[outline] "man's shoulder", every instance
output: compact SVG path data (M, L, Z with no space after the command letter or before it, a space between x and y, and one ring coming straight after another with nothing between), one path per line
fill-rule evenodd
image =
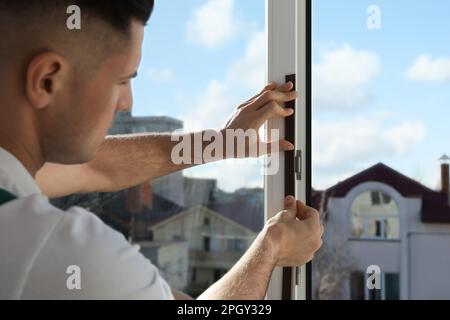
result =
M25 219L33 223L38 220L45 224L52 221L58 225L56 227L74 228L74 232L82 232L93 233L104 232L105 228L109 232L113 232L97 215L81 207L74 206L66 210L59 208L52 204L46 196L38 194L18 199L1 207L2 215L5 220L13 218L23 221Z
M15 199L1 206L0 209L3 217L15 217L30 216L34 215L40 218L54 218L58 219L71 217L74 218L90 218L99 221L98 217L94 214L80 207L72 207L68 210L64 210L57 207L50 202L47 196L40 194L34 194L29 196Z
M95 214L81 207L74 206L65 211L55 208L60 211L61 217L56 230L54 232L56 237L60 237L67 240L73 245L80 248L78 249L87 248L91 251L97 250L108 251L130 246L130 245L123 235L106 224Z
M35 259L24 294L25 298L35 297L34 288L43 288L43 281L46 287L45 294L43 290L38 296L45 299L57 296L64 299L79 298L96 298L109 299L133 297L133 298L170 297L170 293L166 284L160 277L157 270L139 251L139 247L129 243L124 236L107 225L97 216L93 213L80 207L72 207L67 210L62 210L49 204L41 207L44 216L57 217L57 221L51 230L47 230L47 238ZM82 290L67 290L66 282L72 269L81 271Z
M22 230L22 233L10 234L8 240L27 248L30 255L34 250L38 256L42 252L58 255L61 259L68 256L79 255L79 260L94 261L93 257L101 255L114 256L117 251L131 246L126 240L124 236L107 225L95 214L83 208L74 206L66 210L61 209L55 206L44 195L34 195L18 199L0 208L0 230L6 234L7 230Z

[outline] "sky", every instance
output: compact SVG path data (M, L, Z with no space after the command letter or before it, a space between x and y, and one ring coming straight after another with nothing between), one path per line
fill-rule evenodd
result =
M313 27L313 187L323 189L377 163L382 162L432 188L437 188L439 180L439 157L445 153L450 154L449 112L450 92L450 41L444 39L450 29L450 2L445 0L414 2L403 0L379 0L375 1L355 0L314 0ZM165 1L157 0L154 13L147 28L143 56L138 78L133 81L134 95L133 115L167 115L184 121L186 130L198 130L222 127L235 108L260 90L265 82L265 0L177 0ZM263 178L260 173L261 163L253 160L230 160L187 170L185 175L218 179L219 187L228 191L243 187L263 186ZM375 4L381 12L381 30L372 30L367 27L367 8Z
M314 131L313 135L314 155L314 187L323 188L342 180L378 162L382 162L432 188L439 187L440 172L438 159L445 153L450 153L450 38L446 38L450 29L450 2L443 0L418 1L392 0L379 0L375 1L353 0L342 1L316 0L314 7L314 30L313 34L314 60L313 74L314 82ZM367 8L375 3L381 11L381 30L367 29Z

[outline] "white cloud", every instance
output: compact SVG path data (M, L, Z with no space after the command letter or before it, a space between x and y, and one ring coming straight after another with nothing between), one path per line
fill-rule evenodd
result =
M349 177L359 171L384 159L394 157L404 157L420 143L424 141L426 134L425 126L421 122L405 121L395 125L386 125L379 119L361 117L338 122L319 122L315 124L313 147L314 166L316 174L314 187L328 187L338 182L335 177Z
M251 36L247 46L245 56L234 63L231 68L228 77L228 81L237 81L245 89L251 92L259 91L264 84L265 78L266 56L266 39L265 32L256 32Z
M243 102L259 92L265 84L265 62L266 42L264 32L260 31L253 34L250 38L244 56L231 64L230 68L223 80L213 80L208 84L203 93L194 99L194 103L186 102L182 104L189 106L186 113L179 116L185 121L187 130L203 128L217 128L223 126L235 109Z
M406 71L406 77L411 80L427 82L445 82L450 81L450 58L441 57L433 60L430 56L424 55L420 55L415 61L411 67Z
M222 127L236 108L243 102L259 92L265 84L265 61L266 43L264 30L251 35L244 55L232 63L224 79L210 81L202 94L193 99L186 97L179 97L180 103L187 106L186 112L177 117L184 120L186 131L198 131L202 129ZM260 157L255 164L255 159L237 160L230 160L193 169L187 173L196 177L214 177L218 179L219 187L228 191L232 191L237 188L252 186L262 187L263 178L261 174L262 162Z
M192 130L219 128L224 125L227 119L226 118L232 113L236 97L230 96L229 94L229 90L226 83L213 80L208 85L202 95L195 99L196 101L194 105L188 108L188 111L183 115L179 117L185 121L185 130L189 131Z
M157 83L164 83L171 82L174 78L173 70L169 68L156 69L154 68L149 68L149 69L145 71L145 75L147 76L153 81Z
M378 73L380 69L380 64L378 56L372 52L355 50L351 45L347 44L335 50L325 50L320 53L321 62L315 65L313 69L314 93L314 99L315 107L319 110L353 110L364 106L371 101L371 97L366 91L365 87Z
M205 4L196 10L194 14L187 24L186 33L188 41L213 49L220 48L235 37L239 33L241 24L234 15L234 0L207 0Z
M397 125L388 127L376 120L363 117L340 122L317 123L315 131L314 154L316 167L325 167L345 165L352 161L362 161L380 158L387 155L403 156L408 152L416 145L424 140L426 133L425 127L422 123L405 121Z

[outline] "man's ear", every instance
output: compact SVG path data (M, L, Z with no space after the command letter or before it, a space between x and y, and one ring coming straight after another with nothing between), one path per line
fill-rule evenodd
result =
M59 90L63 87L64 83L67 79L68 69L68 62L61 56L52 52L47 52L38 55L30 62L26 71L26 95L32 107L38 109L42 109L51 104Z

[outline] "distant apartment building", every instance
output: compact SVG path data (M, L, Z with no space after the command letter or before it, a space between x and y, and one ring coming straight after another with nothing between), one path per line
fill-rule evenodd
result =
M119 112L116 116L114 124L109 130L109 134L112 135L128 134L149 132L162 133L171 133L175 131L183 128L183 122L179 120L164 116L158 116L138 117L132 116L130 112Z
M385 165L379 164L349 178L324 191L314 192L313 205L323 213L325 226L324 247L314 262L314 295L318 299L450 299L450 278L447 273L450 268L450 245L449 164L443 163L441 167L442 177L442 187L439 191L432 190L416 181L407 177ZM372 265L380 266L381 274L381 290L368 290L366 283L367 278L366 269Z

